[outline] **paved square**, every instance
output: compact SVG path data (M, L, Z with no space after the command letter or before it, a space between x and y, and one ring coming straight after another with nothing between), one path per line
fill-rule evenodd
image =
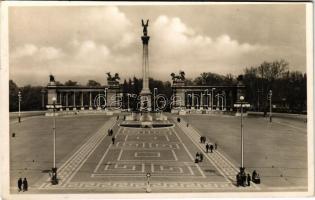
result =
M60 127L57 136L59 151L57 155L58 176L60 180L58 185L51 185L49 175L37 172L36 177L42 177L37 179L32 175L34 182L30 182L30 192L38 193L49 193L53 191L65 192L65 191L82 193L89 192L144 192L146 187L146 173L151 173L150 183L154 192L186 192L245 191L287 191L304 189L305 185L289 186L275 177L275 181L270 184L266 170L259 169L264 175L262 184L244 188L237 188L234 184L239 165L233 154L238 155L237 147L232 154L224 141L219 138L230 139L224 136L222 131L230 126L233 128L237 127L237 118L228 118L218 116L210 121L206 120L209 116L204 117L190 116L189 121L190 125L188 128L184 119L178 124L173 116L169 115L170 122L174 123L175 127L151 129L125 128L117 125L122 121L117 121L115 117L99 118L92 131L88 128L79 127L88 125L80 120L93 120L93 117L59 117L57 121ZM213 135L207 135L207 142L219 142L219 149L213 153L206 153L204 144L199 141L201 135L208 131L200 128L210 126L210 133L217 134L214 141ZM29 136L39 136L36 132L26 132L31 126L25 123L18 127L12 125L13 130L21 133L11 141L11 145L22 144L21 136L23 132ZM44 165L38 161L38 168L42 170L50 168L52 163L51 158L51 147L38 153L49 161ZM47 121L48 130L40 129L45 133L49 134L49 118L34 118L29 121L30 125L39 120ZM196 152L204 152L204 161L200 163L194 162ZM108 128L113 128L116 139L115 144L112 144L111 137L106 135ZM75 131L71 135L68 130L62 127L75 127L70 124L74 124L84 132ZM220 126L227 123L231 124L223 129L214 129L213 125ZM50 145L51 137L37 138ZM36 148L43 142L33 143L31 149ZM19 169L14 169L14 161L11 166L11 172ZM18 158L13 153L12 162ZM286 128L290 131L294 131L291 126ZM245 162L249 162L254 157L250 157ZM260 163L261 157L255 157ZM257 120L258 127L262 123ZM88 130L90 134L82 134ZM14 192L14 181L12 187ZM280 149L283 155L282 146ZM198 125L196 129L194 123ZM207 125L202 124L204 121Z

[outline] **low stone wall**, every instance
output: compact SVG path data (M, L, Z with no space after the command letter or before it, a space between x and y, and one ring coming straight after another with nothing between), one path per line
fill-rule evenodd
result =
M25 117L38 116L45 115L46 111L23 111L22 113L21 111L21 116L22 118ZM9 115L10 120L18 118L18 114L19 116L18 112L10 112Z
M294 119L305 120L307 119L307 115L299 114L282 113L272 113L272 117L285 118ZM251 116L263 117L264 115L264 113L262 112L248 112L248 115ZM266 117L269 117L269 112L267 112Z

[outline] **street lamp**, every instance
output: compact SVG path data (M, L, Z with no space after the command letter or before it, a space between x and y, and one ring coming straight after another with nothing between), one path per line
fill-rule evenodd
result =
M107 103L107 88L104 89L104 93L105 99L104 97L105 109L104 107L105 111L107 106L108 108Z
M18 117L18 122L21 123L21 114L20 110L21 106L21 97L22 99L21 95L21 91L19 91L18 94L18 110L19 108Z
M270 99L269 104L270 102L269 108L270 106L269 119L271 123L272 121L272 90L269 90L269 101Z
M129 102L130 95L131 94L127 93L127 111L129 112L130 111L130 107Z
M213 91L217 88L212 88L211 91L212 89L211 100L211 110L213 110Z
M53 104L53 166L52 170L51 183L54 185L58 184L57 174L56 161L56 120L55 116L56 106L56 97L54 97L52 98Z
M245 167L244 169L244 141L243 126L243 110L244 96L240 96L241 113L241 169L240 167L241 172L244 171Z
M146 192L149 193L151 192L150 181L151 174L149 173L146 174L147 179L147 183Z

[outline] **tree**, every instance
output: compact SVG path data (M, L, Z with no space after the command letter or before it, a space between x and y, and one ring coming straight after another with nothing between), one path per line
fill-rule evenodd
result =
M98 82L94 80L88 80L87 84L85 85L90 86L100 86L102 85Z
M9 109L10 113L12 111L17 111L18 109L18 93L19 89L17 85L13 80L9 80Z
M75 81L69 80L65 82L64 85L67 86L76 86L79 84Z

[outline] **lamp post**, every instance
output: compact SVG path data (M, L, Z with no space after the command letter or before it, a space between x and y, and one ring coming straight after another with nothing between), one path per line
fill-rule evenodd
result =
M20 112L21 104L21 91L19 91L18 94L18 110L19 108L18 115L18 122L21 123L21 110Z
M104 97L105 109L104 107L105 111L107 106L108 108L107 103L107 88L105 88L104 91L105 99Z
M58 184L57 174L56 161L56 120L55 116L56 106L56 97L54 97L52 98L53 104L53 165L52 172L51 183L54 185Z
M243 110L244 96L240 96L240 100L241 112L241 171L244 170L244 141L243 126Z
M153 94L154 92L154 97L153 100L154 98L153 106L153 110L155 113L156 109L156 94L157 88L154 88Z
M130 94L128 92L127 95L127 109L128 113L130 109L129 102Z
M269 90L269 102L270 106L269 104L270 109L269 114L269 121L272 122L272 90Z
M217 88L212 88L211 99L211 110L213 110L213 91Z
M149 193L151 192L150 181L151 174L149 173L146 174L147 179L147 183L146 192Z

